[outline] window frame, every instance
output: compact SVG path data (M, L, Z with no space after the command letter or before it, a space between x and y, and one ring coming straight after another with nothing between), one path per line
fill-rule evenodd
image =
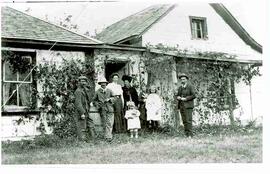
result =
M6 65L6 62L4 62L3 65L3 82L8 83L31 83L29 84L33 83L33 79L31 74L30 79L30 81L27 81L23 82L25 81L20 81L19 78L19 72L16 72L16 75L17 81L14 81L6 80L5 76L6 72L5 74L6 67L5 69ZM33 63L32 58L31 56L21 56L23 57L30 58L30 64L32 64Z
M25 79L20 80L20 73L18 72L16 72L16 80L18 81L10 80L6 80L6 62L2 62L2 70L1 72L3 76L2 77L2 98L6 91L3 85L6 83L15 84L16 86L16 93L18 94L15 94L17 99L16 101L16 105L6 105L3 107L3 111L6 112L19 112L26 111L24 110L30 107L28 106L20 106L20 100L19 85L22 84L29 84L29 87L31 91L33 87L32 85L35 83L33 79L33 74L30 74L30 81L22 81ZM21 54L21 57L25 57L30 59L30 63L33 65L35 65L36 56L37 56L36 52L34 51L10 49L6 50L7 49L3 49L0 51L11 51L18 54ZM30 69L30 72L33 73L33 71L31 72L32 69ZM28 71L27 76L29 73ZM4 100L3 103L1 104L4 104ZM32 98L31 99L32 101Z
M191 38L191 39L196 40L207 40L208 38L207 22L207 18L205 17L189 16L190 22ZM195 30L193 26L194 20L201 21L202 21L201 26L202 29L201 30L202 37L200 38L198 38L197 33L196 35L196 37L194 32ZM198 29L196 29L196 32L197 32Z

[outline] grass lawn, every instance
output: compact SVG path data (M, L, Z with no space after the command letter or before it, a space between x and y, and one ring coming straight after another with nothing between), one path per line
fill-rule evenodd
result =
M156 163L262 163L262 128L251 128L249 129L234 130L226 129L221 129L214 131L197 130L196 136L192 139L186 138L180 133L157 133L141 132L141 136L137 139L130 139L127 134L116 134L112 143L108 143L101 140L94 142L61 141L61 143L52 143L48 145L40 146L35 145L29 141L13 142L2 142L2 164L113 164Z

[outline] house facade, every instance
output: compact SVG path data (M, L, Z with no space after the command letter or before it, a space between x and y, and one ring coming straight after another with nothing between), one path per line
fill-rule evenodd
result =
M190 54L198 54L207 52L209 53L214 52L223 53L231 55L235 55L237 60L241 62L246 61L262 61L262 46L254 40L228 10L223 4L192 3L155 5L145 9L133 15L127 17L109 26L95 37L101 41L118 44L142 46L153 45L158 45L176 48ZM257 119L260 123L262 120L262 107L260 103L263 97L262 92L263 77L255 77L250 86L242 82L234 84L235 94L239 103L239 108L233 112L242 120L247 121ZM189 74L188 70L178 69L184 65L178 65L177 73L184 72ZM183 61L178 61L177 64L181 63Z
M174 97L177 81L177 73L183 71L181 60L206 61L213 61L209 58L191 54L178 54L173 51L162 51L158 49L145 47L147 43L157 44L162 43L162 44L172 46L174 43L169 44L170 37L167 33L167 42L163 35L159 41L160 34L156 36L158 28L152 28L163 21L164 25L168 25L165 21L167 15L177 8L173 5L161 6L152 7L144 11L147 13L145 23L141 23L140 19L144 18L144 14L137 13L134 17L134 21L128 17L125 21L125 25L120 20L120 25L111 28L107 35L108 39L94 39L83 36L63 28L7 7L3 7L1 16L2 24L2 45L1 50L2 56L2 79L1 83L2 87L1 96L1 135L2 139L13 139L37 135L40 133L38 129L42 121L48 134L52 131L48 125L46 127L46 115L38 110L42 103L31 94L33 89L37 88L37 92L42 94L42 83L37 82L39 80L34 78L33 67L43 64L61 64L64 59L90 60L94 62L95 70L94 88L98 88L97 82L100 77L104 76L109 80L110 75L116 72L122 75L127 74L133 76L133 84L139 92L142 85L154 85L158 87L158 92L163 98L163 108L162 125L178 126L179 122L179 116L175 111L176 102ZM214 50L214 41L210 41L210 35L213 31L208 27L208 38L205 40L195 39L185 43L185 47L178 47L181 49L187 49L188 45L198 45L198 50L201 45L201 52L206 47L199 43L205 41L212 45L213 51L222 51L220 50ZM239 60L221 59L217 61L223 62L240 62L246 64L262 64L261 59L243 59ZM93 107L93 116L97 125L100 124L100 119ZM153 64L147 65L147 61L150 57L154 58L157 63ZM35 102L36 109L31 109L27 108L27 104ZM120 26L131 26L132 29L124 28L124 32L119 32ZM158 70L154 73L149 71L148 66L152 66ZM162 66L164 62L170 62L168 67ZM245 86L240 88L245 95L246 91ZM217 20L223 20L215 13ZM254 51L250 46L246 47L251 49L250 54ZM165 36L165 27L163 27L163 32ZM16 69L16 62L20 65ZM213 7L209 7L212 11L214 13ZM193 14L198 16L203 14ZM250 111L250 106L246 109ZM228 33L234 33L228 30ZM193 33L190 31L189 36Z
M2 89L1 94L1 136L2 140L18 140L22 138L30 138L41 133L39 125L43 124L46 133L51 133L52 131L47 121L48 115L38 108L43 107L42 101L33 94L34 90L42 96L44 91L44 83L39 80L35 75L35 67L46 64L59 66L66 60L72 59L77 60L94 62L96 75L92 86L93 91L98 88L97 81L105 75L109 81L109 77L112 73L117 72L121 75L126 74L139 74L138 69L140 57L142 57L145 48L139 47L129 47L105 44L101 41L83 36L56 25L47 22L8 7L2 7L1 22L2 22L1 35L2 46L1 49L1 85ZM100 117L93 106L92 113L96 126L100 129Z

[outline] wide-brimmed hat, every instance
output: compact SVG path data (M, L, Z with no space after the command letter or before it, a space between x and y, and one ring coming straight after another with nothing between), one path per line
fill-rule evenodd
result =
M123 75L122 78L123 81L127 80L127 81L131 82L132 81L132 77L128 75Z
M190 78L184 73L182 73L178 74L178 76L179 80L180 78L185 77L188 79Z
M86 80L87 82L88 78L85 76L81 76L77 78L79 79L77 80Z
M108 82L105 77L102 77L98 82L99 86L101 83L105 83L108 84Z

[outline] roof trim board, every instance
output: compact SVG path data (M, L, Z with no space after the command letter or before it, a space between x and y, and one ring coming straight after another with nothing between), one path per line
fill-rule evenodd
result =
M237 20L229 11L223 4L219 3L210 3L210 4L213 8L222 18L232 29L245 43L255 50L260 53L262 53L262 46L253 39L249 34Z

